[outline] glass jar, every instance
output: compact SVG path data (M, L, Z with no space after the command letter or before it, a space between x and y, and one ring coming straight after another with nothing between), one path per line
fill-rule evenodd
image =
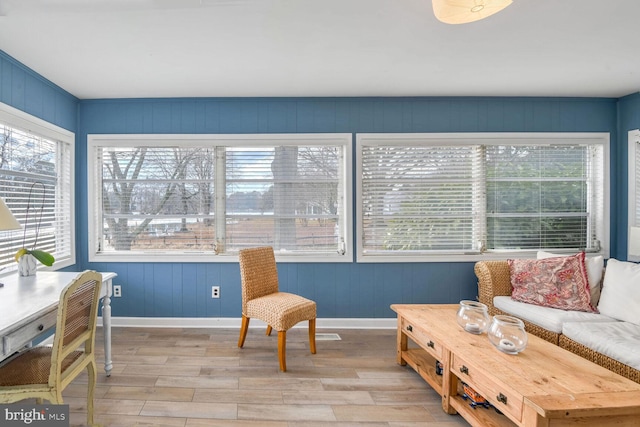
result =
M527 344L527 335L524 324L521 320L515 317L504 315L495 315L488 331L488 336L491 343L499 350L508 354L516 354L524 350Z
M461 300L457 315L457 323L466 331L473 334L480 334L487 331L489 324L489 320L488 309L486 305L479 302L468 300Z

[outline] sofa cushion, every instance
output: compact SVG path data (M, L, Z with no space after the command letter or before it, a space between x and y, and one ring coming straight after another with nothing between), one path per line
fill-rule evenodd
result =
M576 311L569 311L541 306L515 301L510 296L495 296L493 302L495 307L504 312L534 324L555 333L561 333L564 322L612 322L616 319L601 314L595 313Z
M611 257L608 261L600 300L598 306L600 312L616 319L630 322L640 326L640 265L635 263L619 261Z
M591 298L588 286L588 281L584 259L586 255L582 252L572 256L541 259L508 259L512 289L512 298L517 301L560 309L592 312L596 311L590 304Z
M604 256L593 256L591 257L585 257L585 264L587 273L590 296L591 296L591 306L595 308L598 304L601 292L604 268ZM557 257L565 257L565 254L558 254L542 251L537 251L537 259L541 259Z
M581 322L568 322L563 325L562 333L567 337L595 351L636 369L640 369L640 326L627 322L616 321L616 322L585 323Z

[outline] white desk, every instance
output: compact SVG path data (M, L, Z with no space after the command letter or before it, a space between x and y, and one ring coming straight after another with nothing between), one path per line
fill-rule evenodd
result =
M6 358L26 345L45 331L56 325L58 304L62 290L76 278L79 272L58 272L38 271L35 276L21 277L18 273L0 278L0 282L5 284L0 289L0 361ZM100 296L102 300L102 311L105 357L105 372L109 377L112 369L111 350L111 311L112 279L116 277L116 273L101 273L103 279Z

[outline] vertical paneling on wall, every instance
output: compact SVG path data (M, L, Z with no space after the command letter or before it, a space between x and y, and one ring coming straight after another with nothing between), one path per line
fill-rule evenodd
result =
M200 263L196 264L162 263L87 263L87 197L86 137L88 133L278 133L301 132L521 132L590 131L611 133L612 149L611 168L612 172L611 207L612 224L626 214L626 177L615 171L625 162L619 158L626 153L626 147L616 147L617 99L519 98L356 98L182 99L94 100L81 101L0 51L0 101L76 133L76 176L77 270L88 268L119 273L115 282L123 286L123 298L113 299L113 315L119 316L206 317L240 317L240 284L238 264ZM475 298L476 282L472 263L320 264L280 264L279 274L282 289L297 292L317 300L320 317L350 317L375 318L394 317L388 306L393 303L455 303L464 298ZM620 108L623 126L639 127L640 102L634 97L625 100ZM221 299L210 299L210 286L221 285ZM613 250L622 232L615 233L612 225ZM617 184L624 183L625 190L618 195Z
M0 51L0 102L6 104L70 131L75 132L77 128L77 98L76 98Z
M615 141L616 101L608 99L490 98L277 98L243 99L179 99L97 100L80 102L80 142L77 148L79 185L86 190L86 135L92 133L221 133L362 132L533 132L586 131L611 132ZM394 317L389 305L393 303L457 303L460 299L475 298L477 291L473 263L332 264L284 263L279 265L280 288L308 296L317 301L319 317L350 317L377 318ZM237 264L221 263L179 264L127 263L87 264L87 239L83 236L80 240L81 266L118 272L117 282L123 285L123 298L114 300L114 314L119 316L240 317L240 278ZM79 230L87 229L86 199L79 198ZM211 299L211 285L221 285L221 299Z

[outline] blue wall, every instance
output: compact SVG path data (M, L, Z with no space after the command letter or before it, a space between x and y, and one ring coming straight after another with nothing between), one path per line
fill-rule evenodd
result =
M614 143L616 136L616 99L478 98L308 98L298 99L270 98L266 99L183 99L95 100L81 101L79 105L79 140L85 143L87 134L98 133L213 133L370 132L525 132L590 131L611 132ZM393 303L453 303L476 296L476 281L472 263L330 264L283 263L279 265L282 289L297 292L317 301L319 317L358 317L371 318L394 317L389 305ZM126 297L113 301L116 315L137 316L187 316L240 317L240 287L239 270L237 264L221 263L192 264L111 263L91 266L96 269L116 271ZM79 143L77 149L79 186L86 186L86 147ZM87 229L86 196L79 198L79 230ZM80 265L87 266L87 238L82 238ZM221 284L221 300L209 298L212 284Z
M6 104L73 132L77 131L77 105L78 99L18 62L0 50L0 102Z
M238 265L233 263L89 263L87 255L87 197L86 136L95 133L227 133L360 132L611 132L611 172L612 257L622 249L621 236L617 236L617 224L627 212L619 210L626 202L626 190L618 192L626 178L621 172L623 150L618 139L618 99L566 98L324 98L83 100L79 101L0 52L1 101L76 132L77 230L78 269L91 268L118 273L115 283L123 285L123 298L113 300L113 316L209 317L240 317L240 282ZM319 318L342 317L378 318L395 317L388 305L395 303L456 303L460 300L474 298L477 294L473 263L427 263L359 264L355 263L285 263L278 265L282 290L300 293L317 301ZM624 100L629 125L640 116L640 101ZM210 287L213 283L221 285L221 299L210 299Z

